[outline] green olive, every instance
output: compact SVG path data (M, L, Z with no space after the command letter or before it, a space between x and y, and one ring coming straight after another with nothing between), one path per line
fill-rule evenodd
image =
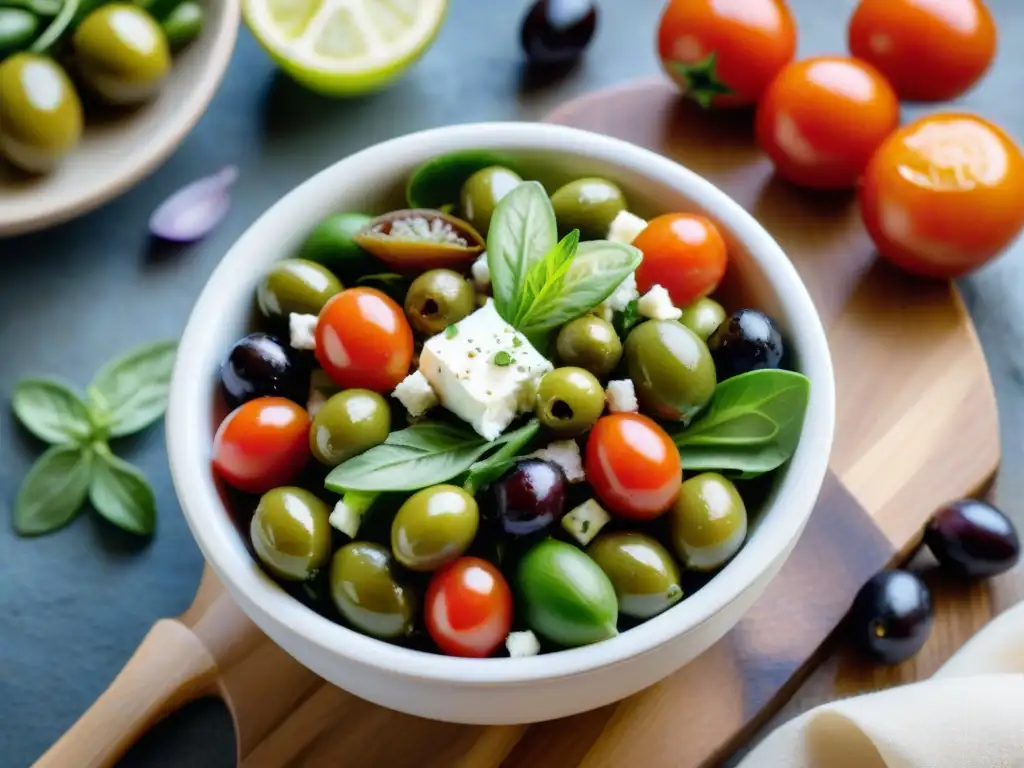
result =
M474 497L458 486L443 484L426 488L414 494L403 503L393 521L391 533L391 545L395 558L404 566L415 571L432 571L462 555L474 541L479 523L479 509Z
M373 220L369 214L353 212L334 213L320 221L300 247L298 253L299 258L323 264L344 278L353 278L379 271L372 256L355 243L353 237Z
M256 554L269 571L281 579L300 581L309 579L319 568L326 564L330 556L332 536L329 520L330 510L326 503L308 491L298 487L285 486L270 490L262 496L251 520L250 529L251 541Z
M83 122L82 106L74 87L63 69L50 58L28 53L18 53L0 62L0 153L13 164L28 172L41 173L52 169L80 140Z
M583 368L569 366L557 368L545 374L539 384L534 411L541 423L560 436L570 437L582 434L592 427L600 417L604 409L605 401L603 388L594 375Z
M650 320L635 327L628 336L624 346L629 375L634 384L642 411L657 418L687 422L705 406L712 397L716 384L715 367L706 343L688 328L673 320Z
M423 273L413 281L406 296L404 307L411 324L416 331L426 335L434 335L444 331L446 327L456 323L473 312L476 307L474 290L469 282L459 273L446 269L434 269Z
M559 331L556 341L556 351L561 362L566 365L579 367L588 371L600 379L607 377L618 364L622 356L622 344L612 325L606 321L593 315L584 315L568 323Z
M23 8L0 6L0 58L28 47L36 37L39 31L40 20L37 15Z
M177 5L160 23L172 51L179 51L198 38L202 31L204 24L204 11L202 6L194 0L185 0Z
M672 541L677 555L688 568L704 571L714 570L725 564L743 545L747 531L747 515L744 503L733 483L720 474L710 472L697 475L683 482L681 492L668 512Z
M463 218L469 222L482 234L486 236L493 212L498 202L521 182L522 178L514 172L501 166L491 166L475 172L462 186L460 197L460 207Z
M335 466L358 454L384 442L390 433L391 423L391 411L385 399L378 393L364 389L348 389L332 396L321 406L313 420L309 435L310 449L317 460L328 466Z
M582 178L569 183L557 190L550 198L555 211L559 233L563 236L573 229L580 229L581 240L606 239L612 221L620 212L627 209L626 199L622 192L615 184L600 178Z
M85 17L72 36L72 46L80 73L84 81L103 99L113 104L133 104L147 100L158 90L170 69L171 59L167 37L157 21L139 6L123 3L111 3L101 6Z
M327 301L342 290L342 284L334 274L322 265L302 259L287 259L278 262L271 268L257 287L257 303L263 315L270 319L287 320L289 313L318 314Z
M705 297L698 300L683 310L680 322L691 330L705 342L724 321L727 315L721 304L710 298Z
M330 579L332 599L342 616L358 630L374 637L389 639L408 635L413 629L416 612L416 601L414 593L396 579L392 568L393 560L387 548L373 542L354 541L340 548L335 554L331 563Z
M585 549L586 554L591 557L608 577L615 589L620 613L642 619L650 618L662 612L680 600L683 594L678 566L665 548L655 539L640 533L620 531L602 534Z

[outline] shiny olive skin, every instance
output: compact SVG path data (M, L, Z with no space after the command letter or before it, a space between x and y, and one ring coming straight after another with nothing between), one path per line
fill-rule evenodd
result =
M460 194L460 211L463 218L471 224L482 234L486 236L493 212L498 202L521 182L522 178L514 172L501 166L491 166L472 174L463 185Z
M725 320L727 315L721 304L711 298L703 297L684 309L680 321L685 326L691 330L700 338L706 342L709 338Z
M690 329L673 320L650 320L635 327L626 339L624 351L630 378L633 382L642 412L655 418L688 422L711 400L716 384L715 367L706 344Z
M678 567L666 549L656 540L646 535L633 532L619 531L600 534L584 551L609 578L616 592L620 614L646 619L659 614L679 601L683 595Z
M114 104L134 104L147 100L156 93L171 68L170 46L163 30L153 17L140 7L125 3L111 3L101 6L85 17L72 36L72 45L78 70L86 84L103 99Z
M490 486L489 493L485 507L496 515L500 527L504 533L513 536L524 536L537 533L548 528L562 517L565 511L567 483L562 469L552 462L535 458L526 458L518 461L508 473Z
M372 222L372 217L367 214L355 212L340 212L328 216L319 222L300 247L297 254L299 258L323 264L337 274L351 279L376 271L387 271L384 269L376 270L374 258L354 242L354 236Z
M772 322L764 313L754 309L742 309L725 319L707 341L715 366L719 381L754 370L765 369L776 369L780 367L784 350L782 338Z
M605 405L604 390L595 376L583 368L568 366L551 370L543 376L538 387L535 405L535 413L542 424L560 437L572 437L582 434L591 428L601 416Z
M708 472L691 477L683 482L679 495L668 512L672 543L677 556L684 565L694 570L711 571L723 566L742 546L746 537L748 522L745 505L734 484L718 473Z
M220 374L222 390L229 405L232 409L251 399L268 396L278 396L287 398L301 404L306 402L309 386L309 370L301 362L295 350L283 344L275 337L262 333L252 333L235 343L222 365Z
M286 259L276 263L267 273L257 286L257 305L265 317L286 322L290 313L307 314L318 314L327 301L342 290L342 284L334 274L321 264L302 259Z
M203 7L193 0L185 0L177 5L160 23L172 51L180 51L198 38L202 31L205 19Z
M82 105L71 81L63 69L50 58L28 53L17 53L0 62L0 154L16 166L29 173L42 173L53 169L59 162L80 140L83 124Z
M332 535L329 519L330 510L326 503L308 491L298 487L284 486L270 490L261 497L250 524L250 538L258 559L272 574L282 579L296 581L308 580L320 568L326 564L330 556Z
M413 281L407 293L404 306L407 317L415 330L422 334L430 336L440 333L448 326L456 323L470 314L476 309L475 297L472 285L459 273L446 269L434 269L423 273Z
M860 650L876 661L885 664L895 664L910 658L921 649L929 637L933 622L933 612L930 591L917 575L906 571L886 570L875 575L859 591L851 608L849 623L854 641Z
M1012 521L997 508L980 499L964 499L943 507L935 513L925 528L924 541L943 567L961 576L969 578L987 578L1004 572L1015 566L1020 557L1020 540Z
M403 565L413 571L432 571L460 557L471 545L476 535L479 523L479 509L474 497L458 486L442 484L420 490L404 502L393 520L391 532L391 545L395 558Z
M596 29L598 16L596 4L591 0L535 0L521 23L520 37L521 45L529 63L535 67L559 68L573 63L581 56L593 37Z
M573 229L580 229L581 240L606 239L611 223L620 212L628 208L623 192L614 184L601 178L583 178L571 182L558 189L550 198L555 211L559 233L563 236Z
M417 600L412 590L398 581L393 571L393 559L388 549L378 544L364 541L353 541L340 548L332 558L330 574L331 593L334 604L345 619L358 630L368 635L384 639L393 639L408 635L413 629L416 616Z
M38 35L40 28L40 18L33 13L23 8L11 7L0 7L0 58L9 53L27 48Z
M623 351L622 344L612 325L601 318L591 315L584 315L564 325L559 332L556 339L556 349L558 357L563 365L583 368L599 379L605 379L618 364L621 359Z
M379 394L370 390L353 388L342 391L332 396L321 406L312 422L309 438L311 452L318 461L328 466L335 466L352 457L384 442L390 433L391 423L391 411L385 399Z

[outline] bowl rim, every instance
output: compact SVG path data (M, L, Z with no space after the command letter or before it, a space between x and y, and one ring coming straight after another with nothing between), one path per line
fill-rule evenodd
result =
M171 384L166 433L173 483L192 533L208 562L232 593L274 623L279 632L296 634L323 653L384 672L422 680L481 686L557 679L616 664L653 651L710 620L760 579L798 536L809 518L827 471L834 430L835 398L832 364L824 329L809 293L786 254L754 217L709 181L672 160L622 140L575 128L539 123L490 122L458 125L419 131L373 145L326 168L289 192L259 217L228 251L202 290L184 332ZM757 533L713 580L672 609L608 641L528 658L464 659L408 649L358 633L317 614L277 586L238 544L238 531L210 483L196 482L203 472L210 477L208 425L202 421L201 397L210 398L211 371L197 369L198 349L215 343L207 329L218 322L218 305L223 296L238 292L237 271L246 269L247 246L268 236L279 216L290 207L336 187L357 168L414 164L436 155L469 147L511 151L562 151L622 168L656 183L671 186L700 201L760 265L803 340L802 372L814 381L800 442L770 507L764 511Z

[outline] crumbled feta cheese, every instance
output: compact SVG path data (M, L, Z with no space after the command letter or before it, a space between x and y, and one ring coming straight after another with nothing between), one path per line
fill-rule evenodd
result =
M639 294L635 274L629 274L608 298L594 309L592 313L611 323L613 312L618 311L624 311L632 300L638 298Z
M538 638L531 630L516 632L511 632L506 639L505 644L511 658L528 657L538 655L540 651L540 644Z
M312 371L310 379L310 386L307 404L307 411L311 418L316 416L323 404L333 395L340 392L340 388L323 369L317 368Z
M552 364L531 346L528 340L500 317L492 301L488 300L486 304L455 325L453 330L437 334L426 342L420 356L420 370L433 388L443 406L472 425L479 434L489 440L497 438L519 413L532 409L538 385L543 375L552 369Z
M611 521L610 515L593 499L589 499L572 510L563 517L561 522L562 526L581 546L585 546L593 540L604 526Z
M488 260L486 250L474 262L471 267L471 273L474 284L478 292L482 293L488 291L491 284Z
M318 315L289 313L290 345L297 350L315 350L315 333L318 319Z
M415 371L400 382L392 393L392 396L399 400L411 416L415 418L422 415L439 403L439 398L421 371Z
M528 456L549 461L559 466L569 483L578 483L586 479L579 447L574 439L551 442L549 445L530 454Z
M673 305L671 297L666 289L659 284L656 284L638 300L637 308L640 315L647 318L657 320L677 320L682 316L682 311Z
M355 539L362 521L362 514L348 506L344 500L339 500L336 504L332 512L329 517L329 523L332 527L349 536L350 538Z
M629 244L647 227L647 221L625 210L618 213L611 223L606 239L611 241Z
M634 385L631 379L609 381L605 395L608 408L611 413L638 412L639 408Z

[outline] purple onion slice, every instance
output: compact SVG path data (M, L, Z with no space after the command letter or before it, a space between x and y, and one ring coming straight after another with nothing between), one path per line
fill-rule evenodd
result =
M230 205L230 188L237 178L239 170L234 166L227 166L214 174L192 182L173 194L158 207L150 218L149 227L153 235L164 240L183 243L193 242L204 237L211 232L227 213Z

